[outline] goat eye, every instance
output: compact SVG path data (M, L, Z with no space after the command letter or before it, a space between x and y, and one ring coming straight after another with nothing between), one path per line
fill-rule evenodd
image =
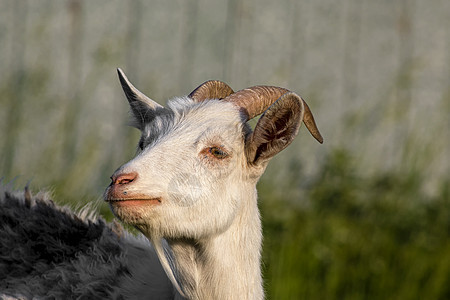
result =
M227 157L229 155L224 150L218 147L210 147L209 149L209 153L213 155L215 158L219 159L223 159Z

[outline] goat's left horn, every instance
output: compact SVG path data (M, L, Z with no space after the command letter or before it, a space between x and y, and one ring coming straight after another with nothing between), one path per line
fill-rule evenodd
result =
M248 120L252 119L262 113L278 99L284 94L291 91L283 88L271 86L256 86L241 90L228 96L223 100L231 102L238 106L242 109ZM321 143L323 143L323 138L318 129L311 111L305 101L300 97L303 103L305 111L303 121L311 134L315 139Z
M234 93L234 92L230 86L223 82L218 80L210 80L205 82L199 86L188 95L197 102L200 102L209 99L222 99Z

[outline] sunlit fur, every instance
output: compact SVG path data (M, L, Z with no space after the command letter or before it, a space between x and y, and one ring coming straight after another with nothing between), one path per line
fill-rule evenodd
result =
M187 97L171 100L168 105L170 111L158 116L150 123L141 124L142 134L140 145L144 148L139 150L135 158L118 169L116 173L138 173L136 180L126 186L127 194L144 195L149 198L162 198L161 204L157 205L123 207L112 204L112 208L117 217L141 230L154 244L163 265L170 278L180 285L183 292L190 299L254 299L263 298L260 269L261 226L257 203L255 170L249 170L245 155L245 140L249 130L242 118L239 111L233 104L218 100L213 100L197 103ZM226 158L218 159L202 150L218 145L228 153ZM161 238L167 239L171 250L166 254L161 246Z
M235 167L245 165L242 125L239 114L231 104L213 101L196 104L186 98L176 100L176 105L172 105L174 114L166 119L167 115L162 118L158 117L151 123L146 125L142 134L145 148L139 152L135 158L120 168L121 173L138 172L138 179L126 189L129 194L144 194L150 198L158 197L163 199L163 203L150 209L114 210L121 219L154 236L173 238L187 237L198 238L223 232L232 222L241 205L239 201L239 184L245 175L243 168ZM226 149L230 157L221 162L209 157L204 157L200 153L204 148L219 144ZM227 201L217 201L225 197Z

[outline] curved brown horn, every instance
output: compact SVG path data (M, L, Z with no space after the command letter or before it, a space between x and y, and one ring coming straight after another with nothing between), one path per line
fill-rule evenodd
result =
M188 95L197 102L200 102L209 99L222 99L234 93L230 86L223 82L218 80L210 80L205 82L199 86L193 91Z
M225 100L233 103L241 108L246 115L248 120L249 120L261 114L278 99L284 94L291 91L283 88L272 86L256 86L244 89L232 94L224 99ZM323 143L323 139L315 123L314 118L306 102L302 98L305 110L303 121L311 134L315 139L321 143Z
M312 113L309 107L305 101L300 97L302 100L304 105L305 113L304 111L303 121L306 126L308 130L311 134L318 142L322 144L323 142L323 138L317 127Z
M289 92L288 90L283 88L271 86L256 86L248 88L239 91L231 95L224 99L225 101L229 101L240 107L247 116L249 120L254 118L262 113L280 97L287 92Z

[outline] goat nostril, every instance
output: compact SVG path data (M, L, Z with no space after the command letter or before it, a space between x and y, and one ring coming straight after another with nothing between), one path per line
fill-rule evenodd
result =
M120 174L115 174L111 177L113 186L114 185L117 185L128 184L134 181L137 177L137 173L133 172L132 173Z

